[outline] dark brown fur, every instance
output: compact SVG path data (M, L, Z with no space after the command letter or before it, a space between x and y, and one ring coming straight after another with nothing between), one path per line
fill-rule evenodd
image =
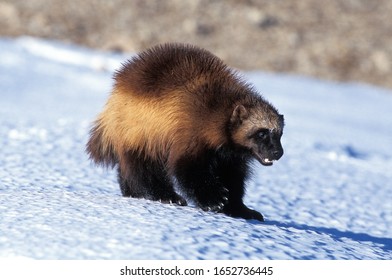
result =
M204 209L222 211L230 215L262 219L261 214L242 205L244 182L248 173L248 162L254 155L262 164L269 165L269 161L280 158L283 153L279 142L283 128L283 117L233 70L229 68L218 58L206 50L183 44L167 44L158 46L141 53L126 63L114 74L115 83L113 91L104 110L100 115L92 128L87 150L91 157L96 163L111 166L119 165L119 182L124 195L186 204L185 200L174 191L172 177L176 177L184 192ZM225 171L236 172L235 164L239 166L239 175L232 180L239 182L232 186L226 179L218 180L213 178L218 173L225 178ZM267 142L262 149L255 135L259 135L262 129L272 136L267 149ZM190 173L194 168L194 172L204 178L204 184Z

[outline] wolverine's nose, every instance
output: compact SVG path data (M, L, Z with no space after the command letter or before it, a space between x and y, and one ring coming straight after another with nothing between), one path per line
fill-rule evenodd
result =
M284 152L283 153L283 149L279 149L274 151L273 152L272 154L275 160L279 160L282 156Z

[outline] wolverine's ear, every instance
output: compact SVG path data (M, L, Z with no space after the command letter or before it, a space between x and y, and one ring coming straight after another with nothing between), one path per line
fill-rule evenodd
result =
M285 123L284 122L284 115L279 114L279 119L281 127L283 128Z
M231 118L231 123L240 123L248 118L249 114L245 107L242 105L237 105L233 111Z

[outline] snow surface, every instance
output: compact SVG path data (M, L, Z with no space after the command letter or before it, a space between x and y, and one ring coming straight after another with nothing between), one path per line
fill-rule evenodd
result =
M124 198L120 195L114 171L96 167L88 159L84 151L90 124L104 105L112 84L112 73L126 57L30 38L9 39L1 38L0 46L0 258L62 259L392 259L392 92L367 85L330 83L306 78L253 72L244 74L270 102L285 115L286 125L283 141L285 156L271 167L263 167L255 162L255 175L248 185L246 203L264 214L267 221L263 223L230 218L221 214L207 213L196 208L165 205L147 200Z

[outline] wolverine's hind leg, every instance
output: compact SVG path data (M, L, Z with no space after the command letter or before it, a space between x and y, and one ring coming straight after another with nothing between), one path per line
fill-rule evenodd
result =
M163 164L145 157L144 156L134 152L129 152L127 156L127 175L123 174L120 167L118 170L118 180L120 187L123 196L129 196L137 198L144 198L157 201L160 201L164 203L174 203L180 205L186 205L185 199L183 198L174 191L172 180L167 173Z

